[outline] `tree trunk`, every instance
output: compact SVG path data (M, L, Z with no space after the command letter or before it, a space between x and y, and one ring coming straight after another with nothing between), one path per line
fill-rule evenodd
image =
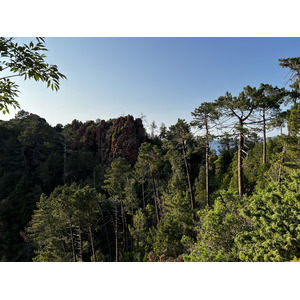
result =
M240 121L240 132L239 137L238 156L238 189L240 198L243 198L243 167L242 150L244 142L243 131L243 124L241 120Z
M79 244L79 257L81 262L83 262L83 246L82 235L82 231L80 225L78 228Z
M105 229L106 236L108 247L109 252L109 256L112 260L112 255L111 250L109 238L107 229L106 224L102 210L100 210L104 225L104 229ZM111 218L112 222L113 224L113 219L111 215L112 220Z
M71 220L69 217L69 224L70 230L71 242L73 254L73 259L75 263L77 261L76 256L75 247L74 238L72 226Z
M88 225L89 227L89 233L91 245L93 260L95 262L97 261L96 258L94 243L94 240L92 230L90 222Z
M281 157L279 170L278 177L278 181L280 184L282 177L282 167L284 160L284 156L286 152L286 144L284 144L282 150L282 155Z
M127 251L128 246L127 243L127 226L126 217L125 215L123 203L121 201L121 213L122 219L123 235L123 241L124 245L123 246L123 250L124 252Z
M115 244L116 258L116 262L120 261L119 260L119 251L118 234L118 198L116 198L115 201Z
M158 186L156 181L154 177L155 190L156 192L156 197L158 205L158 209L161 209L162 211L162 204L161 199L160 199L158 190L157 186Z
M266 164L266 124L265 113L265 109L263 109L263 164Z
M153 172L151 172L152 178L153 191L154 197L155 206L157 219L157 225L159 222L159 216L158 205L156 196L157 196L156 190L156 186L155 184Z
M208 129L206 126L206 204L208 208L210 206L209 197L209 146L208 133Z
M193 213L193 220L195 220L194 207L195 209L194 197L191 183L189 169L186 157L186 152L184 144L184 141L182 141L182 148L184 160L186 171L188 183L189 190L191 201L191 206Z

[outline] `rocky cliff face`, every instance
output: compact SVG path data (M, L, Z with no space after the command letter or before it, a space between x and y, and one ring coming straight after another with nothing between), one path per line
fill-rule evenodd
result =
M120 117L116 119L107 121L102 120L96 124L92 121L84 123L74 120L72 123L72 129L78 132L77 139L77 143L72 148L79 148L79 142L83 143L84 148L92 152L100 159L102 163L109 165L116 157L123 157L133 164L136 162L138 155L139 148L142 142L144 142L146 137L141 118L134 119L131 115L124 117Z

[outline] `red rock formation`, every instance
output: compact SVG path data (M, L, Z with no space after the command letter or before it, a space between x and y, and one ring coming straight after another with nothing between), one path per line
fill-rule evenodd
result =
M80 141L86 149L91 151L100 159L102 163L109 165L112 161L118 157L125 157L132 165L136 162L138 155L138 151L141 143L145 141L145 131L141 119L135 119L130 115L124 117L120 117L116 119L107 121L101 120L97 125L93 121L89 121L83 124L75 119L72 123L72 129L78 131L77 142L77 147L79 147Z

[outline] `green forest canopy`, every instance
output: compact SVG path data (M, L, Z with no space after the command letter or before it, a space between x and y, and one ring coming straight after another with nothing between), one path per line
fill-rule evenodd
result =
M21 110L11 121L0 121L0 261L228 261L290 261L300 256L300 170L300 148L299 129L300 119L299 96L299 58L280 59L281 66L289 68L293 73L290 90L263 84L258 88L246 86L239 95L232 95L228 92L214 101L203 103L191 113L194 119L190 124L182 119L168 128L162 125L160 132L156 133L154 126L150 136L146 133L141 120L128 116L110 120L84 123L74 120L72 124L51 126L43 118ZM55 89L59 87L59 80L66 77L57 71L57 67L47 65L39 54L29 63L34 69L28 67L26 56L33 51L43 50L43 40L21 49L11 40L2 39L0 45L1 57L11 58L18 51L24 51L24 60L20 59L17 67L6 61L0 70L7 68L17 76L31 77L44 81ZM8 105L19 106L16 101L17 87L4 76L0 81L0 110L8 113ZM288 133L267 140L267 131L287 125ZM192 135L192 126L201 130L201 136ZM219 150L211 149L211 142L218 140ZM216 136L213 128L218 128L222 135Z

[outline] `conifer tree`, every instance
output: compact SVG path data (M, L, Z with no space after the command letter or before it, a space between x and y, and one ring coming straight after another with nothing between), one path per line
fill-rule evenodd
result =
M27 229L29 236L37 249L36 254L35 261L83 261L86 253L91 253L92 261L97 261L96 254L96 249L93 231L101 209L101 203L103 200L103 196L97 193L96 190L86 186L82 188L75 183L70 186L65 185L57 187L48 197L43 193ZM91 248L88 249L87 245Z
M249 118L253 112L257 105L257 102L252 98L247 95L246 91L242 91L239 95L233 97L230 93L226 92L225 96L221 96L217 101L217 105L223 114L228 117L237 119L234 125L235 129L237 130L239 135L238 154L238 185L239 195L241 199L244 193L243 180L243 153L245 152L244 147L245 144L246 122Z
M124 204L126 196L125 188L132 173L131 167L124 158L119 157L112 162L111 167L106 169L105 179L103 188L106 190L111 198L115 203L115 218L114 222L115 230L115 261L118 262L120 258L119 235L119 210L121 210L121 216L123 232L123 251L127 242L127 226L125 212L124 208Z
M300 90L300 57L293 57L291 58L279 59L279 65L284 68L289 68L291 74L289 78L289 81L296 82L298 85Z
M175 144L175 145L180 147L181 149L184 161L187 178L188 185L190 197L190 199L192 211L194 211L195 207L194 193L193 191L190 170L187 159L187 153L186 148L187 142L191 140L192 139L192 135L190 131L190 125L183 119L178 119L177 123L174 125L170 126L168 131L167 134L167 139Z
M157 183L156 175L158 171L159 165L161 163L160 156L160 152L158 147L146 142L141 145L139 149L139 155L135 167L137 174L142 178L143 196L143 202L145 207L145 203L144 186L145 180L149 175L153 190L153 195L157 220L158 224L160 220L160 209L161 203Z
M210 150L209 145L210 141L214 138L210 130L216 127L216 122L219 118L219 113L216 107L215 103L204 102L191 113L194 118L193 122L190 124L193 126L197 126L200 130L204 129L205 143L205 151L206 155L205 155L206 183L206 205L210 207L209 193L210 195L209 186L209 154Z
M245 87L245 90L249 96L257 102L256 113L255 117L249 118L252 120L247 124L262 125L263 139L263 164L266 164L266 159L267 155L266 150L267 134L267 130L274 124L273 120L279 117L281 111L280 106L283 102L286 95L285 89L283 88L280 89L269 84L261 84L257 90L254 86L253 88L249 86Z
M256 194L247 199L249 205L242 210L242 216L248 220L248 225L244 230L240 232L236 240L237 246L239 250L239 258L243 261L271 261L276 262L292 260L294 256L299 256L300 246L299 236L300 223L299 219L300 207L299 201L300 195L300 175L299 170L294 170L282 183L272 182L264 189L258 190Z

